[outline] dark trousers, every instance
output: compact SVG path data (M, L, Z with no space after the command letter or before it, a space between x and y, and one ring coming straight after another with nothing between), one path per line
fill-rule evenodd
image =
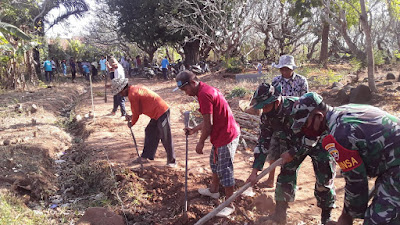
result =
M172 139L171 129L170 124L170 110L168 109L161 117L156 120L151 119L145 130L145 140L143 152L141 156L148 159L153 160L155 156L160 139L164 147L167 154L167 163L175 163L175 154Z
M168 69L166 68L162 68L163 75L165 80L167 80L168 79L167 74Z
M71 68L72 80L73 82L76 77L76 69L75 68Z
M121 114L121 116L125 116L126 115L125 104L125 97L122 96L118 94L113 96L113 108L112 112L116 112L118 108L118 106L120 106Z
M52 71L45 71L45 78L47 82L51 82L52 80Z

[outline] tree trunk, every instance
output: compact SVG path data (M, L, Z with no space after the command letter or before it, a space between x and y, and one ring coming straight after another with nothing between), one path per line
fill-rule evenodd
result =
M189 65L193 65L199 62L199 54L200 40L196 40L191 42L186 42L184 46L183 47L185 55L185 63L184 61L185 66Z
M34 47L32 51L33 51L33 56L35 67L36 74L38 75L39 79L42 79L43 78L41 72L41 71L40 54L38 48L39 47Z
M323 22L323 26L321 38L322 38L321 43L321 48L319 62L321 64L325 67L327 66L328 52L329 33L330 27L329 23L325 22Z
M149 56L149 63L152 64L154 56L154 53L157 51L153 49L151 49L146 52Z
M307 52L307 56L306 56L308 60L311 60L312 56L315 51L315 46L320 42L320 38L318 37L319 38L315 41L313 43L308 53Z
M368 85L372 92L377 92L377 89L375 84L374 75L374 59L372 42L371 33L370 27L368 23L368 18L365 6L365 2L364 0L360 0L361 11L361 15L360 19L361 19L362 26L364 30L366 40L366 53L367 57L368 75Z

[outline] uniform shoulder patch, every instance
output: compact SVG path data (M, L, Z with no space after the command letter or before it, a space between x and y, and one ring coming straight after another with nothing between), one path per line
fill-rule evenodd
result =
M360 156L358 152L359 151L346 149L337 142L332 135L328 135L323 139L322 144L323 148L329 152L329 153L335 160L338 164L342 171L346 172L354 169L360 166L363 162Z

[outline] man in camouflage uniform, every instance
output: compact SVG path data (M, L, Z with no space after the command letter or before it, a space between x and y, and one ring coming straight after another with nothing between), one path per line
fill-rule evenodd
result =
M297 181L297 172L301 164L307 155L312 158L313 165L316 176L316 181L314 193L317 199L318 205L322 210L321 221L324 225L329 221L332 208L335 206L335 194L333 182L335 171L335 165L332 158L328 153L321 148L321 145L311 148L298 148L300 142L297 136L292 132L291 127L294 121L291 115L293 106L299 97L289 97L280 95L280 87L273 87L266 83L262 83L254 94L252 107L264 110L261 117L260 134L258 145L254 153L255 159L253 165L253 170L246 182L255 184L258 171L262 170L266 159L272 154L281 154L282 152L275 153L276 149L270 147L271 138L275 132L280 139L280 142L284 142L288 149L281 149L284 153L280 156L284 158L285 164L281 168L281 172L277 180L277 186L275 191L276 209L274 214L271 219L281 224L286 224L286 213L288 206L288 202L294 201Z
M333 108L325 104L317 93L308 93L300 98L299 104L295 106L293 112L296 120L292 127L294 131L302 133L314 140L320 138L324 149L333 156L343 172L344 177L346 181L344 206L343 211L337 222L330 222L329 224L349 225L353 223L353 218L364 218L364 225L379 224L400 224L400 119L372 106L366 105L350 104ZM375 184L375 192L373 202L368 206L369 197L368 186L368 177L377 177ZM322 134L327 130L327 135Z

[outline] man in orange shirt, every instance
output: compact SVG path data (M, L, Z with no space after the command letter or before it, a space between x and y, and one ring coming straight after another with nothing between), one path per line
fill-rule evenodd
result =
M170 112L169 107L163 99L157 94L151 90L141 85L128 85L128 79L120 78L116 78L112 80L112 93L115 95L119 93L122 96L128 97L131 105L132 117L128 123L128 127L132 127L137 121L140 115L144 114L150 117L151 119L145 130L145 139L144 148L141 157L141 162L147 162L154 159L160 139L167 153L167 166L172 167L176 167L174 148L172 138L170 124ZM138 158L135 162L139 162Z

